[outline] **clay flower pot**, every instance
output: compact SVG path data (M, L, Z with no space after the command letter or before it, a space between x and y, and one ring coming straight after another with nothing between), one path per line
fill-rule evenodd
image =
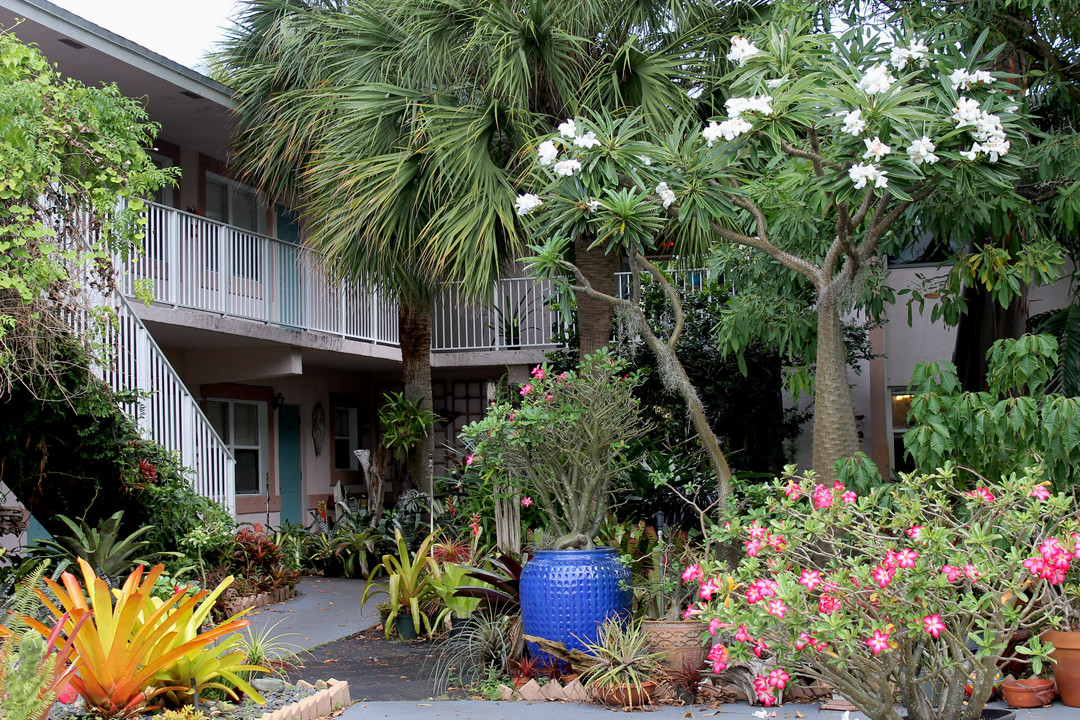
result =
M1056 661L1053 672L1057 687L1057 691L1061 697L1063 704L1072 707L1080 707L1080 632L1046 631L1042 636L1042 640L1051 642L1055 648L1050 657Z
M590 687L590 693L595 699L607 705L622 707L640 707L650 705L657 684L653 681L642 682L639 688L628 684L600 687Z
M1034 679L1008 681L1002 684L1002 689L1005 700L1012 708L1033 708L1047 706L1054 700L1054 680L1032 678Z
M700 621L674 621L644 620L641 624L642 629L648 639L649 646L652 651L665 653L665 657L659 661L669 672L680 672L688 667L699 668L705 660L708 652L702 641L704 626Z

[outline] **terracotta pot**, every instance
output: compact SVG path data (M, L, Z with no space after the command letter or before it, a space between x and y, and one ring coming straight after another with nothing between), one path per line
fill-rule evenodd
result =
M659 660L660 664L670 672L678 672L688 668L699 668L705 660L709 649L703 646L701 637L705 626L699 621L673 621L643 620L641 626L651 651L665 653L665 657Z
M611 706L628 707L639 707L652 704L652 697L656 687L656 683L652 681L642 682L639 688L631 685L620 685L601 688L595 687L590 687L590 694L597 700Z
M1065 705L1073 707L1080 707L1080 632L1068 632L1048 631L1042 634L1042 639L1053 644L1056 649L1050 655L1055 661L1053 672L1058 694Z
M1026 680L1007 681L1002 684L1002 689L1005 701L1012 707L1019 708L1033 708L1046 706L1053 702L1054 694L1054 680L1033 678Z

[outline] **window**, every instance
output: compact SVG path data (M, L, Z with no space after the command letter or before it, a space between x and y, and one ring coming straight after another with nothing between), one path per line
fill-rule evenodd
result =
M236 495L257 495L265 493L264 480L267 474L267 403L260 402L213 399L206 402L206 415L224 442L234 454Z
M265 210L255 189L225 177L206 173L206 217L252 232L261 233L265 232Z
M954 256L964 248L948 237L939 237L930 231L916 227L905 246L888 254L889 267L897 267L909 265L938 264Z
M334 455L334 470L351 470L355 471L359 469L358 461L353 451L358 448L358 436L357 409L353 407L333 407Z
M903 435L909 429L908 414L913 396L906 388L892 388L891 393L891 408L892 462L894 471L909 472L915 470L913 461L906 454L903 441Z
M156 203L168 206L173 206L173 199L174 187L170 184L166 184L156 190L152 199ZM154 165L160 168L167 168L173 166L173 162L171 158L159 154L152 151L146 151Z

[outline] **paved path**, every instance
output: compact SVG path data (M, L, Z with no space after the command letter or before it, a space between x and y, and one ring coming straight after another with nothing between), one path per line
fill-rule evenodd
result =
M361 580L304 577L298 584L298 596L291 600L254 611L247 615L259 629L276 625L273 634L292 633L286 640L307 649L340 639L378 624L378 614L374 606L383 598L369 599L363 609L359 607L365 583ZM343 720L566 720L612 718L613 709L589 704L461 701L433 701L358 702L346 709L339 717ZM761 709L741 703L731 703L715 709L699 707L656 707L643 716L651 720L680 720L686 718L716 718L720 720L759 720ZM820 710L817 704L789 704L775 709L775 720L797 720L796 711L809 720L845 720L842 712ZM1080 709L1066 707L1058 701L1049 708L1017 711L1017 720L1080 720ZM846 720L867 720L866 715L852 711ZM767 720L774 720L771 710Z

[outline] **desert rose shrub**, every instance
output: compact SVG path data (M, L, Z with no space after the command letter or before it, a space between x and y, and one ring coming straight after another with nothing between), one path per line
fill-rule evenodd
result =
M700 583L699 598L686 612L706 620L719 645L710 655L718 672L729 662L743 661L760 668L753 684L759 703L772 705L794 673L827 682L873 720L899 720L893 703L898 694L911 720L975 720L986 702L1014 631L1059 622L1064 604L1062 585L1080 550L1077 517L1069 497L1052 494L1034 469L964 491L953 489L957 468L948 465L933 475L909 475L860 497L839 481L824 485L811 472L799 477L790 466L767 503L715 530L723 540L741 543L745 553L735 573L741 588L728 608L711 578L725 574L719 564L688 568L683 579ZM1026 649L1042 655L1038 643Z

